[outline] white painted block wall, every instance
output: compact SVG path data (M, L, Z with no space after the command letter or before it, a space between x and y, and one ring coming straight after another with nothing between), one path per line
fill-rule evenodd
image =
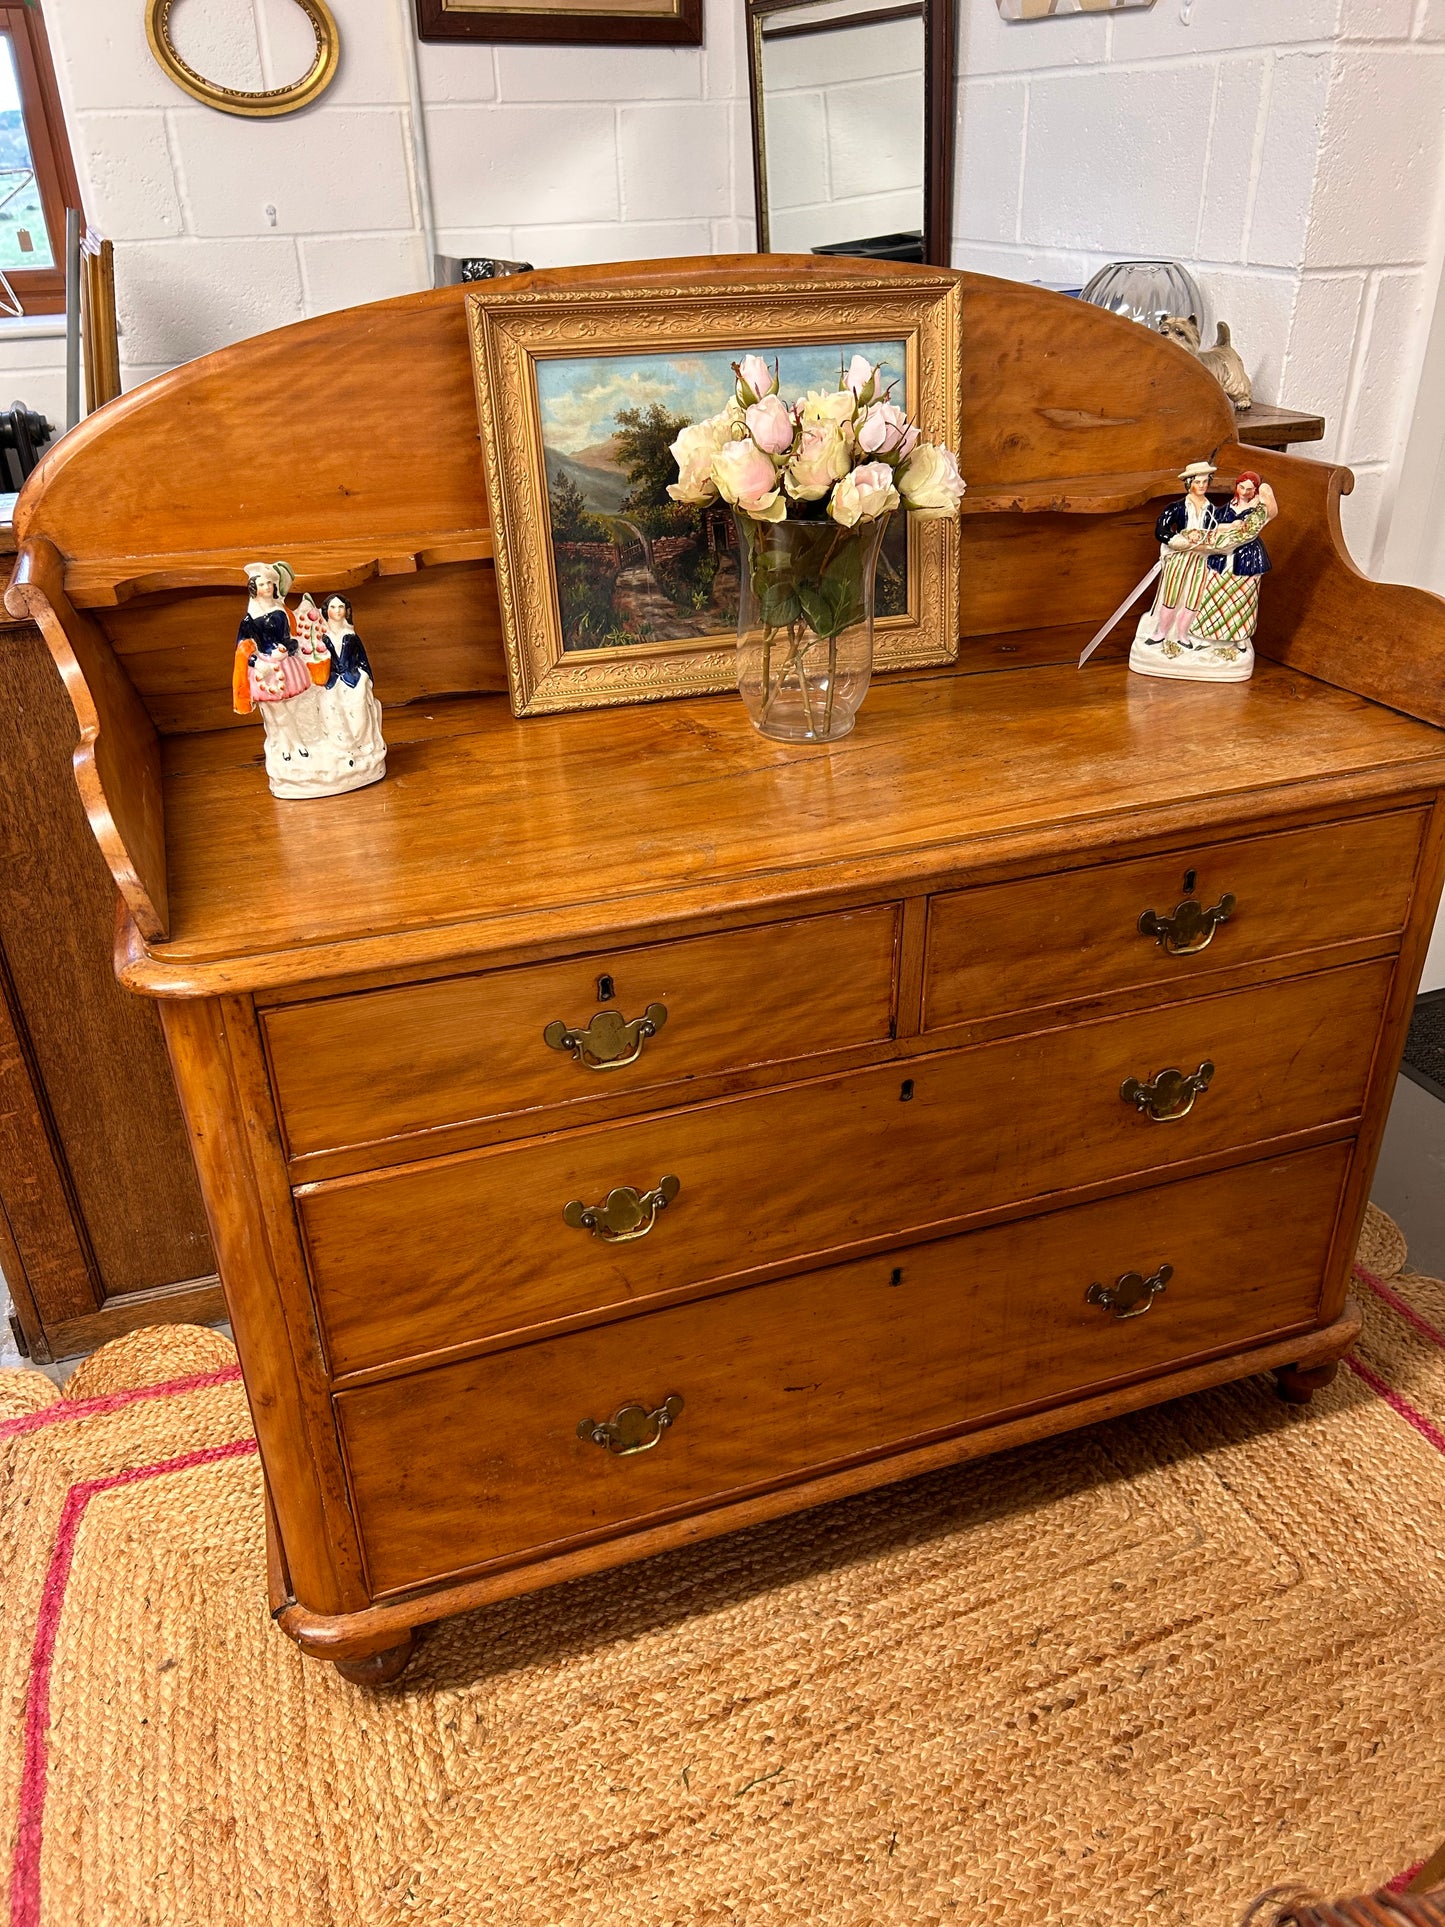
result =
M1262 398L1323 412L1330 426L1320 454L1350 462L1358 485L1344 507L1347 538L1362 567L1378 566L1403 437L1440 274L1440 225L1445 206L1445 0L1158 0L1153 9L1008 25L990 2L962 8L954 264L1024 278L1077 283L1109 259L1161 256L1183 260L1194 269L1216 316L1228 321Z
M50 0L46 15L88 218L116 243L122 366L127 386L236 339L315 313L431 284L408 81L411 0L333 0L343 50L337 79L315 107L272 121L224 116L187 99L157 67L146 44L143 6L105 0ZM751 182L741 7L736 0L705 0L707 46L694 49L429 44L416 49L438 250L531 259L542 265L730 250L751 245ZM202 69L241 85L276 84L304 70L312 52L309 29L292 0L190 0L175 12L181 50ZM60 413L62 348L8 336L0 324L0 393L11 386ZM750 218L741 226L734 206L739 181Z
M1151 10L1004 24L992 0L960 0L954 264L1026 278L1077 280L1110 257L1154 252L1188 260L1234 332L1262 396L1324 411L1331 427L1322 453L1350 461L1359 483L1345 509L1349 539L1362 566L1377 567L1440 268L1445 192L1445 0L1159 0ZM742 0L705 0L705 46L695 49L429 44L418 48L421 128L410 109L411 0L333 0L344 43L339 79L315 107L273 122L228 118L188 101L150 58L139 0L50 0L47 14L88 213L117 242L123 371L128 385L219 345L311 313L425 286L431 277L416 137L426 145L437 247L562 264L752 247L751 163ZM187 0L175 17L198 61L268 85L302 70L310 36L295 0ZM0 323L0 401L19 394L59 413L61 352L56 339L9 339Z

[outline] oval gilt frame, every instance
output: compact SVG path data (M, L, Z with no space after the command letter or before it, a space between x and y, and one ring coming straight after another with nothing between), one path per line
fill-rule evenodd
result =
M275 117L295 111L318 97L334 80L339 60L340 44L338 28L325 0L296 0L311 24L316 40L316 56L310 68L300 79L278 88L251 91L236 89L206 79L184 60L171 39L170 18L175 0L147 0L146 33L154 57L173 82L192 97L213 108L239 116L260 118Z

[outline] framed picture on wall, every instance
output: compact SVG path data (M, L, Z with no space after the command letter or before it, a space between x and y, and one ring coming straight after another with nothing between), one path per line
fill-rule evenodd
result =
M467 39L472 40L699 45L702 40L702 0L508 0L504 5L486 0L415 0L418 37L423 40Z
M1071 15L1104 12L1132 8L1147 8L1153 6L1155 0L998 0L999 12L1006 21L1026 21Z
M666 493L677 472L668 448L686 426L720 412L734 391L733 362L749 351L777 358L783 394L834 388L855 352L878 364L925 439L956 447L960 412L960 289L952 278L888 280L839 272L827 276L751 282L726 295L682 285L510 291L504 283L481 284L468 298L469 326L510 691L515 714L524 715L718 691L734 687L739 566L738 538L730 509L677 503ZM884 670L947 662L957 654L958 534L953 524L898 515L888 530L878 569L876 665Z

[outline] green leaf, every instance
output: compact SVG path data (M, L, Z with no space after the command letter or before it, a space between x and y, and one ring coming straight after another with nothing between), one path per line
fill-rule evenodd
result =
M799 619L802 609L799 597L790 583L764 584L759 593L760 613L763 624L776 628L786 628Z

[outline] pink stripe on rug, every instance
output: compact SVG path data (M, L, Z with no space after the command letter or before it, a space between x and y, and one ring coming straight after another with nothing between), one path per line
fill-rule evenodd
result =
M67 1493L42 1591L33 1645L24 1726L24 1747L17 1832L10 1889L10 1927L40 1927L40 1867L48 1767L51 1674L56 1639L80 1526L91 1500L102 1493L160 1475L187 1470L245 1456L258 1450L253 1438L196 1450L152 1465L131 1468L102 1477L77 1482Z
M1364 1284L1385 1304L1429 1342L1445 1350L1445 1335L1388 1285L1363 1266L1355 1264L1354 1276Z
M1353 1357L1346 1357L1342 1362L1394 1411L1445 1456L1445 1435L1434 1423L1369 1367Z
M1395 1876L1386 1883L1386 1891L1394 1893L1403 1893L1425 1864L1422 1859Z
M241 1367L236 1363L211 1371L78 1401L68 1401L63 1397L55 1404L36 1413L24 1414L0 1422L0 1441L63 1421L81 1419L119 1410L132 1403L163 1396L176 1395L241 1379Z

